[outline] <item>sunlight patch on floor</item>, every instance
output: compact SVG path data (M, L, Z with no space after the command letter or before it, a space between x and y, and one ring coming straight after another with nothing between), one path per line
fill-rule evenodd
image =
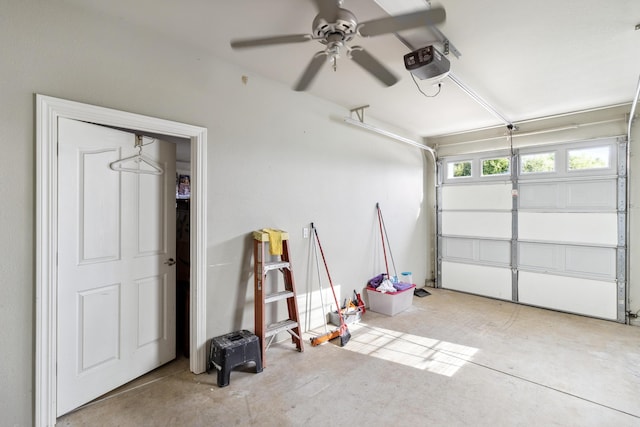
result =
M446 376L451 377L477 353L479 349L448 342L372 326L361 322L357 324L350 324L351 340L345 345L344 349L396 363Z

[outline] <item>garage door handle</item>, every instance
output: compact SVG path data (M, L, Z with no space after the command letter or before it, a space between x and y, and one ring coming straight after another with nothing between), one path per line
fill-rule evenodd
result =
M170 266L175 265L176 263L176 261L172 258L170 258L164 262L166 264Z

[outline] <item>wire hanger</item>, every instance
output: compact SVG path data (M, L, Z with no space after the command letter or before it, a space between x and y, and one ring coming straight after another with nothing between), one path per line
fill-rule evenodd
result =
M162 175L164 171L157 162L142 154L143 136L135 134L136 138L135 146L138 150L138 154L112 162L109 166L112 170L116 171L129 172L143 174ZM127 166L124 164L131 161L135 162L136 167ZM148 166L150 168L141 168L143 164Z

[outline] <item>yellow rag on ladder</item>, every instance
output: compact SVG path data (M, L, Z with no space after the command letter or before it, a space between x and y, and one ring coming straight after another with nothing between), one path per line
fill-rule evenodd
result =
M282 255L282 232L283 231L269 228L265 228L261 231L268 233L269 237L269 242L270 246L269 250L271 255Z

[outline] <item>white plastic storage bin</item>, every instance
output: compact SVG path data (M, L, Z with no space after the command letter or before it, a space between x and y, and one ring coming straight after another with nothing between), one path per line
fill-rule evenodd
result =
M390 316L393 316L409 308L412 304L413 292L416 285L412 285L411 287L405 290L392 293L382 293L374 289L366 288L369 301L369 309L372 311Z
M349 324L358 323L361 319L361 310L354 310L344 313L343 314L343 319L345 324ZM340 326L340 318L337 312L334 311L329 313L329 322L334 325Z

